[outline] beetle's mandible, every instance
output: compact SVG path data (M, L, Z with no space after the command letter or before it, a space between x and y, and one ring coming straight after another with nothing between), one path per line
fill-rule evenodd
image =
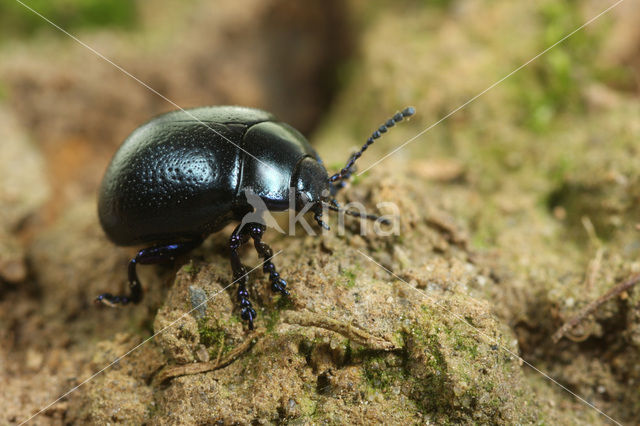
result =
M270 211L281 211L289 209L291 193L295 198L292 203L297 211L307 207L319 225L328 229L322 218L323 206L334 211L342 211L333 197L354 171L354 163L371 144L391 127L415 113L411 106L396 114L374 132L360 150L352 154L344 168L330 178L320 158L304 137L292 127L275 119L273 115L261 110L235 106L217 106L170 112L155 118L135 130L123 143L108 166L99 191L98 210L100 222L107 236L116 244L146 246L129 262L128 275L130 291L128 295L101 294L96 300L111 306L138 303L142 297L142 288L136 272L136 264L154 264L168 261L197 247L210 234L218 231L231 222L239 221L254 210L245 195L247 191L258 196ZM273 291L288 295L287 284L280 276L271 260L273 250L261 240L266 227L261 222L239 224L232 233L229 242L231 264L242 316L251 330L256 313L252 307L247 289L247 272L240 260L238 251L241 245L252 239L259 256L264 258L263 271L268 273ZM349 215L360 216L357 212L345 211ZM377 216L365 215L374 221Z

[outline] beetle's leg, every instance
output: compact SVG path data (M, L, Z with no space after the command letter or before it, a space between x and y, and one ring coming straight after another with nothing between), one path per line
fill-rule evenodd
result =
M323 202L319 202L315 205L314 205L311 211L314 213L314 219L320 227L321 227L326 230L330 230L330 228L328 224L322 220L323 212L323 204L327 204Z
M254 245L258 255L264 259L263 270L265 273L269 273L269 277L271 282L271 289L275 292L279 292L287 297L290 293L286 290L287 282L283 279L280 276L276 269L276 267L271 260L273 256L273 251L266 243L262 241L262 237L267 227L259 223L248 223L246 226L248 227L250 235L254 241Z
M250 224L241 224L236 227L231 235L229 242L230 254L230 258L233 274L233 278L234 282L238 282L237 296L241 307L241 319L248 321L249 330L253 330L253 321L256 316L256 313L249 299L249 294L246 285L248 280L246 268L241 263L238 251L242 244L247 243L249 236L249 231L246 227Z
M158 245L140 250L135 257L130 260L128 266L128 275L130 295L113 295L109 293L100 294L95 300L109 306L124 305L131 303L139 303L142 298L142 288L136 272L136 268L137 264L157 264L172 261L178 256L187 253L202 243L202 239L197 239L173 244Z
M324 229L326 230L330 230L330 228L328 224L322 220L322 212L321 210L318 212L314 213L314 218L315 220L318 224L320 226Z

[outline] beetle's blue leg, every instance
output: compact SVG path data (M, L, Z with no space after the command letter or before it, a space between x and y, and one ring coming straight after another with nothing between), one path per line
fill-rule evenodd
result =
M262 241L262 237L266 229L264 225L257 223L249 223L244 226L248 226L250 235L254 241L254 245L259 256L263 258L265 261L263 265L263 270L265 273L269 273L269 277L271 282L271 289L275 292L279 292L287 297L290 293L286 290L287 282L283 279L282 279L276 269L276 267L271 260L273 256L273 251L266 243Z
M140 250L135 257L130 260L128 266L128 275L130 295L113 295L109 293L100 294L95 300L109 306L124 305L131 303L139 303L142 298L142 288L136 272L136 264L156 264L174 260L178 256L187 253L202 243L202 239L198 239L189 241L172 244L158 245Z
M237 292L238 298L241 308L241 319L248 321L249 330L253 330L253 321L256 316L256 313L249 299L249 294L246 285L248 280L246 268L241 263L238 251L242 244L246 243L249 238L249 231L247 227L251 224L241 224L236 227L231 235L229 243L230 253L230 258L233 274L234 282L238 282L238 288Z
M314 214L314 218L318 224L320 226L324 229L326 230L330 230L330 228L328 224L322 220L322 210L320 207Z

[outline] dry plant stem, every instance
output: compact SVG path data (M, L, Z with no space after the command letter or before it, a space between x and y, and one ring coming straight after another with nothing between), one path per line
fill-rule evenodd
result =
M388 351L397 349L396 345L387 340L373 335L352 325L338 321L329 317L311 312L302 312L288 311L283 314L283 322L304 326L314 326L338 333L358 343L371 349ZM224 357L220 357L214 362L204 362L168 367L159 372L153 381L158 384L164 383L176 377L203 373L216 370L230 364L243 353L250 349L258 338L264 334L264 330L257 330L240 345Z
M396 345L390 341L373 335L361 329L349 324L341 322L326 316L312 312L306 311L299 312L293 311L287 311L282 313L282 321L286 323L304 326L312 326L325 329L342 335L372 350L381 350L388 351L397 349Z
M577 315L565 323L551 336L554 343L557 343L566 333L572 329L582 321L589 315L596 311L602 304L628 290L640 281L640 273L638 273L633 275L626 280L612 288L604 294L581 310L578 315Z
M602 257L604 252L604 248L599 248L597 251L595 256L589 264L588 271L587 275L585 279L585 288L587 291L591 290L595 281L597 275L601 267Z
M153 380L156 384L162 384L176 377L203 373L216 370L230 364L242 354L247 351L255 344L256 340L264 335L264 330L256 330L243 342L224 357L218 356L217 362L202 362L176 366L172 366L162 369Z

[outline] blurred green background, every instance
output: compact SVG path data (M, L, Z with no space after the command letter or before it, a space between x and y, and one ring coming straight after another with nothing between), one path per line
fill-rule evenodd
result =
M515 333L522 356L616 418L632 422L640 416L640 301L637 289L607 303L569 338L553 345L550 335L583 307L640 268L640 168L640 5L628 0L538 58L359 178L424 184L424 199L450 216L470 237L472 249L481 262L503 279L497 285L473 289L473 295L486 301L499 319ZM268 109L306 134L328 164L337 169L382 121L408 104L416 107L417 115L372 146L358 163L361 170L451 112L600 13L613 2L544 0L533 2L462 0L339 1L249 0L245 2L85 0L33 1L26 3L182 107L216 104L240 104ZM92 202L103 171L115 149L134 128L154 115L175 108L14 1L0 2L0 121L2 128L0 176L8 187L1 194L0 239L17 270L0 269L0 276L14 287L2 286L0 301L12 324L43 322L39 310L54 312L55 293L32 262L32 245L65 217L70 206ZM570 423L576 414L585 422L603 421L594 412L528 369L527 376L551 423ZM35 341L48 341L35 333L33 338L4 345L20 355ZM68 317L83 317L89 308L70 302ZM78 326L77 336L87 336L90 326ZM24 377L25 382L39 384L35 375Z
M69 31L83 29L104 27L109 28L134 28L137 22L137 1L113 0L108 1L94 0L62 0L53 2L44 0L24 0L25 4L56 24ZM30 13L22 4L14 1L4 1L0 6L0 34L3 39L12 38L24 38L30 36L45 28L49 34L50 24L34 13ZM64 36L61 32L58 36Z

